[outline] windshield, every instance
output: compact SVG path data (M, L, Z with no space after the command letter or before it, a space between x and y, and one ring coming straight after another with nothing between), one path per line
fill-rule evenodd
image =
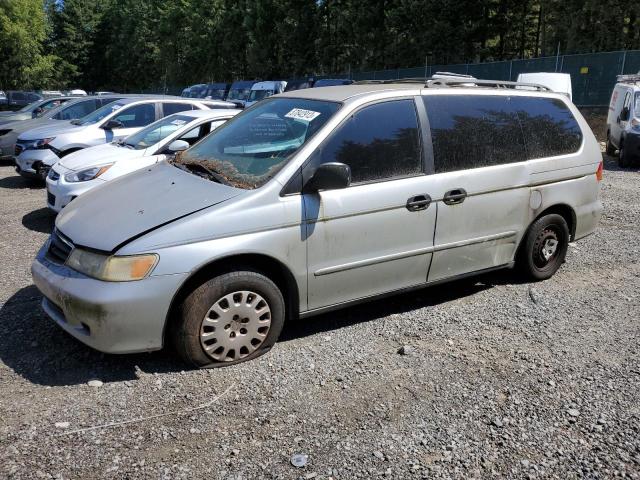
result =
M176 114L165 117L165 118L153 123L136 133L128 137L124 140L124 144L137 150L145 149L161 141L174 132L195 119L192 117Z
M74 123L77 125L87 125L96 123L102 120L107 116L123 107L121 103L115 102L106 105L79 119Z
M261 100L270 96L274 94L274 90L252 90L249 96L248 102L255 102Z
M324 101L282 98L274 98L259 104L235 117L188 150L175 162L177 166L194 167L191 171L202 170L209 173L206 177L222 183L227 183L237 188L252 189L262 186L286 164L288 159L314 135L335 113L341 106L337 103Z
M245 101L248 97L250 92L250 88L237 88L235 89L231 89L228 95L227 100L240 100Z

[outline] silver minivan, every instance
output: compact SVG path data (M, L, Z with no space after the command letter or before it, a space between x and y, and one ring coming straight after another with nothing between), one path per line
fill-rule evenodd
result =
M272 348L286 320L307 317L369 299L515 265L532 281L550 278L564 262L569 242L593 233L602 212L598 185L602 177L602 157L596 139L578 110L564 95L551 93L541 86L535 91L513 89L514 84L442 80L424 83L364 84L299 90L270 97L232 119L171 162L162 162L97 188L70 203L57 218L54 231L31 266L34 282L43 294L43 309L62 328L92 348L111 353L150 351L172 343L184 359L197 366L227 365L254 358Z

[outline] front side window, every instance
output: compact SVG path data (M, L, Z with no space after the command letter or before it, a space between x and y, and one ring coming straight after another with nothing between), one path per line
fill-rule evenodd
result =
M123 108L121 112L120 111L111 119L113 120L121 122L123 126L122 128L132 128L143 127L155 121L155 104L140 104L127 108Z
M521 123L524 136L527 154L527 159L534 159L574 153L579 150L582 140L582 133L576 120L567 105L559 99L535 97L513 97L512 102L516 110Z
M129 146L137 150L145 149L163 140L177 130L182 128L186 125L194 120L192 117L177 115L171 115L151 124L134 134L125 139L124 144Z
M427 110L432 136L435 173L439 173L497 165L521 161L525 159L524 141L518 117L508 96L464 95L430 95L423 98Z
M420 174L423 170L421 155L419 130L415 107L413 100L399 100L384 102L362 108L353 115L334 132L322 148L321 163L337 162L349 165L353 183L383 180Z
M242 101L247 100L248 97L250 93L250 89L248 88L235 88L237 89L232 89L230 90L228 95L227 100L238 100Z
M208 179L245 189L253 189L262 186L279 171L287 162L335 113L341 107L338 103L323 101L283 98L275 98L261 103L235 117L217 129L182 155L175 163L176 166Z
M634 111L634 115L636 118L640 118L640 92L636 92L635 97Z
M96 111L96 104L95 100L91 99L92 100L83 101L69 105L51 118L58 120L71 120L83 118L92 112Z

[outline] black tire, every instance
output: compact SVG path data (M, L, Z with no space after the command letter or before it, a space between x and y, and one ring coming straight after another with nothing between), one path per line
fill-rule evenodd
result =
M618 163L619 167L623 168L627 168L630 167L632 163L631 160L628 150L625 148L624 141L621 141L620 146L619 152Z
M285 303L281 292L273 281L260 273L252 271L236 271L215 277L201 284L188 295L179 307L171 335L175 349L186 362L198 367L217 367L231 365L253 359L268 352L276 342L284 325L285 315ZM260 297L268 306L270 324L265 336L258 345L248 345L253 351L248 350L246 346L241 346L241 342L258 340L250 336L242 321L250 319L233 315L232 321L225 318L214 318L215 322L221 321L226 324L215 327L205 326L205 317L211 320L212 308L229 295L235 292L253 292L257 297L247 296L246 302L228 306L228 310L235 308L249 308L249 301ZM211 333L227 344L239 342L237 347L229 347L229 356L224 355L224 360L213 358L223 353L215 354L213 350L208 355L201 341L201 334L207 333L207 327ZM206 346L213 349L215 345L211 344ZM218 343L213 338L209 342ZM260 318L257 322L267 321ZM255 308L263 303L259 302Z
M617 150L613 144L611 142L609 137L609 133L607 133L606 152L607 156L615 156Z
M529 228L519 251L518 266L520 270L527 278L537 281L548 279L555 274L565 260L570 236L569 228L564 218L557 214L550 214L537 219ZM552 254L550 251L550 244L546 242L553 240L557 242Z

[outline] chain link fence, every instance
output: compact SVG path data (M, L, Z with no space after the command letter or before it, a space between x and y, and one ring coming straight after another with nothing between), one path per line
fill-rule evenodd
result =
M374 71L353 72L349 74L322 76L318 78L351 78L355 80L388 80L404 78L430 76L439 71L444 71L469 75L484 79L516 81L519 73L542 72L556 72L569 73L572 79L573 101L577 106L607 106L618 74L634 74L640 72L640 50L628 51L606 52L585 54L563 55L520 60L478 63L443 65L430 65L421 67Z

